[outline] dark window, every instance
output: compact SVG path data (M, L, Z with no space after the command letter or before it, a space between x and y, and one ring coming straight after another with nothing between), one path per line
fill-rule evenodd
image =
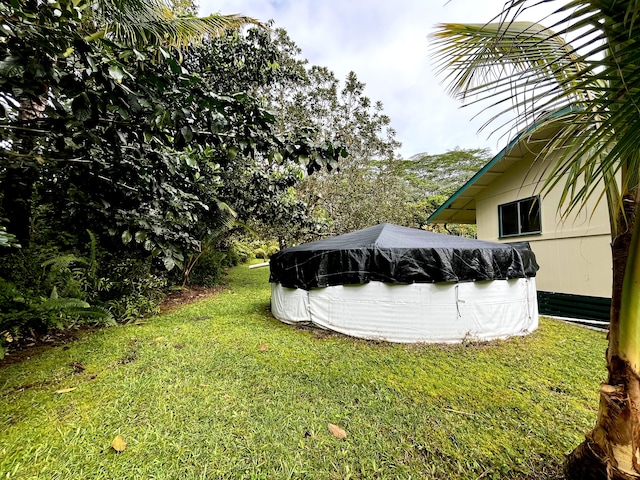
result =
M540 200L537 196L501 205L499 205L499 217L500 237L505 237L523 235L541 232Z

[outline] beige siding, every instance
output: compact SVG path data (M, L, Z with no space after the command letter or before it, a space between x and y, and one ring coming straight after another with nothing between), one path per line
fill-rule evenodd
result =
M476 214L478 239L503 242L525 240L530 242L540 267L536 281L538 290L543 291L605 297L611 297L611 266L610 235L607 210L604 200L596 206L596 199L591 200L586 208L563 219L558 211L561 189L557 188L541 198L542 234L537 234L499 239L498 205L539 194L541 187L541 174L552 159L545 163L540 162L532 167L530 160L525 158L494 181L476 198Z

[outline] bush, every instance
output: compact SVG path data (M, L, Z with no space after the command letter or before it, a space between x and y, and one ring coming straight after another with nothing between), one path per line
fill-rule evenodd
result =
M4 353L4 348L7 343L19 338L24 326L28 321L24 314L28 307L27 302L23 295L13 283L0 278L0 358L2 358Z
M109 282L111 286L107 293L106 306L117 320L126 322L141 318L159 312L159 305L165 297L165 291L167 284L167 279L152 272L150 262L133 259L125 259L110 266Z
M238 263L247 263L255 259L255 255L252 247L249 242L242 240L236 240L238 239L232 241L232 247L236 254L238 259Z
M236 249L234 245L230 245L227 249L226 253L227 255L226 262L228 267L232 267L240 264L241 263L245 263L246 260L242 261L241 260L239 252Z
M61 330L88 323L95 324L109 324L114 322L113 318L107 310L98 306L91 307L88 303L77 298L66 298L58 296L56 287L54 287L50 296L37 298L24 295L14 284L0 277L0 358L2 358L9 343L20 340L28 335L43 334L52 330Z
M225 268L229 267L231 262L226 252L216 251L218 250L210 249L204 252L189 274L189 283L206 287L211 287L217 285L220 281L224 273Z
M11 282L17 288L28 296L49 295L50 289L48 292L43 284L43 270L42 263L48 259L60 253L57 248L49 246L45 247L38 246L34 246L27 249L22 249L7 255L0 257L0 276L6 280Z
M250 243L253 250L254 257L263 259L265 261L279 251L279 243L275 240L255 240Z
M52 242L42 245L34 244L29 248L4 256L0 262L0 335L17 339L54 330L66 329L82 324L103 324L117 321L128 321L158 312L167 282L165 278L151 272L151 258L121 260L109 255L98 246L96 237L89 231L89 241L84 252L62 250Z

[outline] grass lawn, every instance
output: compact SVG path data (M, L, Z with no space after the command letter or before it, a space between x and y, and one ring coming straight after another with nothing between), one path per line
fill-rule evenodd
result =
M518 479L558 478L564 456L580 443L596 418L599 384L605 377L605 334L542 318L540 329L532 335L486 345L431 346L383 344L287 326L270 317L268 269L248 270L246 266L231 270L225 292L137 325L115 327L85 335L67 346L51 348L25 362L0 368L0 479L215 479L219 478L294 479L372 478L457 479L501 478ZM327 430L330 422L346 430L347 438L340 440ZM117 434L128 443L120 454L110 447Z

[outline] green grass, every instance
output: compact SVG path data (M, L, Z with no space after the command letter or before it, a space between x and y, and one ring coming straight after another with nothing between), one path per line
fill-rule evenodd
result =
M596 419L599 382L605 378L605 336L601 333L542 318L540 330L529 336L486 345L431 346L382 344L286 326L269 316L268 271L239 267L230 272L227 291L206 300L148 320L145 324L115 327L88 334L66 347L52 348L22 363L0 368L0 478L86 479L353 478L475 479L480 478L556 478L565 455L579 444ZM326 428L332 422L347 430L346 440L335 439ZM129 442L124 452L116 453L109 445L117 434ZM76 374L71 362L79 362L87 369ZM57 390L76 387L68 393L56 394Z

